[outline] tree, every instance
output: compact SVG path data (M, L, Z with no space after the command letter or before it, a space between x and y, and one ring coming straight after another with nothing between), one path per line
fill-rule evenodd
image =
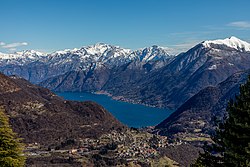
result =
M20 167L24 166L25 162L25 158L22 154L23 148L19 138L17 138L17 136L12 130L9 124L9 120L8 118L3 111L4 110L0 108L0 166L3 167Z
M227 108L228 116L225 122L220 125L218 131L213 139L214 143L204 147L204 153L200 155L196 162L194 166L210 166L249 167L250 165L250 75L246 83L246 84L240 86L240 95L236 96L235 101L231 100L230 101Z

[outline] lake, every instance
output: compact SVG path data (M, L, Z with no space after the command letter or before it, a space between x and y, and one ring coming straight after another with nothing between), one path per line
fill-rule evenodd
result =
M67 100L86 101L92 101L96 102L101 105L115 116L118 120L127 125L130 127L136 127L136 128L148 126L152 126L156 125L168 117L173 111L174 110L163 109L151 107L143 106L145 105L126 103L128 102L123 102L114 100L110 97L105 95L94 94L82 92L56 92L56 94L62 97Z

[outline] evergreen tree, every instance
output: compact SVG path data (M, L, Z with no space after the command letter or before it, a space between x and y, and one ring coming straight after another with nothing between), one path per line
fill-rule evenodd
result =
M250 76L249 76L246 84L240 86L240 94L236 97L235 101L230 101L227 108L228 115L228 119L224 123L220 125L216 135L213 139L214 144L210 145L204 147L204 153L200 155L196 162L194 166L209 166L214 167L212 166L243 167L250 167Z
M24 166L25 162L25 158L22 154L22 144L20 143L20 139L16 137L16 135L12 130L9 124L9 120L8 118L3 111L4 110L0 108L0 166L3 167L20 167Z

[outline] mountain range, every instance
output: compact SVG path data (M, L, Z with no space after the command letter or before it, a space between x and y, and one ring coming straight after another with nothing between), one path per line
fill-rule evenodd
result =
M221 41L225 41L225 44L217 43L217 41L205 41L195 46L186 52L178 55L169 63L161 68L153 71L144 77L139 79L130 85L129 86L130 89L124 88L119 88L119 90L114 90L117 94L121 92L124 97L134 99L140 103L149 104L159 107L165 107L178 108L191 97L207 86L214 86L221 82L236 72L246 70L250 68L249 61L250 63L250 52L248 51L249 45L242 45L246 43L234 37L232 37ZM238 44L240 49L233 48L227 45L228 39L232 44L233 46ZM206 44L210 42L210 46Z
M13 53L14 54L6 54L0 53L0 63L2 72L8 75L18 75L34 83L38 83L50 78L61 75L63 75L68 72L76 71L85 73L86 75L91 72L97 69L109 69L126 64L132 61L137 61L143 64L147 64L149 62L159 60L164 61L168 59L174 57L169 55L165 49L157 46L154 46L134 51L128 49L124 49L117 46L115 46L99 43L94 45L90 46L83 47L79 49L76 48L72 50L68 49L61 51L57 51L53 53L49 54L45 54L31 50Z
M224 80L235 72L249 69L249 52L250 44L235 37L231 37L223 40L205 41L198 44L186 52L175 56L169 55L167 49L158 46L154 46L134 51L114 46L101 43L76 49L59 51L45 55L39 52L31 51L26 51L8 55L4 54L0 55L0 71L8 75L18 75L32 82L55 91L87 91L91 92L100 91L104 91L115 96L122 97L123 100L160 107L177 108L191 97L207 86L216 85Z
M225 39L204 41L185 52L175 56L168 54L168 49L158 46L154 46L134 51L114 46L101 43L76 49L59 51L49 54L44 54L32 50L30 51L17 52L13 54L0 54L0 71L8 75L17 75L26 79L34 83L54 91L83 91L94 92L101 91L110 94L116 99L159 107L178 109L166 120L155 128L161 129L158 133L167 134L165 129L173 129L180 121L187 108L196 108L202 115L207 109L209 114L205 120L209 123L209 129L211 129L211 114L217 113L213 109L219 106L231 97L238 91L220 93L220 89L224 89L223 83L235 75L250 69L250 44L235 37L231 37ZM242 80L237 80L229 86L239 86ZM198 128L196 131L209 132L204 128ZM201 100L199 105L194 101ZM219 103L222 97L225 101ZM206 106L203 101L210 105ZM202 93L206 94L200 98ZM198 120L198 116L193 118ZM188 120L189 116L184 118ZM211 91L213 93L206 93ZM185 127L181 124L179 125Z

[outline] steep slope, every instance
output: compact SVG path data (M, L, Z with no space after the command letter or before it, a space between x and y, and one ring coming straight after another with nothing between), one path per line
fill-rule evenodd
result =
M48 90L31 84L26 80L15 77L10 78L0 73L0 106L4 106L7 113L10 117L11 123L14 131L21 135L25 143L38 143L46 147L53 145L55 146L70 139L77 140L88 137L93 138L109 132L111 130L121 128L124 126L115 119L112 115L99 105L93 102L83 102L67 101L57 96Z
M82 71L80 70L75 71L75 70L67 72L64 74L53 77L46 80L38 84L40 85L54 91L62 91L60 92L67 91L73 92L82 91L94 91L101 90L101 89L106 83L109 80L111 71L112 70L107 67L103 66L100 65L97 69L93 68L92 66L87 70Z
M202 90L191 98L186 102L171 115L165 120L155 127L156 130L159 134L178 137L184 139L191 134L194 136L205 136L201 134L212 134L215 126L215 121L222 120L225 114L226 107L230 99L234 99L235 95L239 93L239 88L240 84L242 84L247 80L247 76L250 74L250 70L243 72L239 72L234 74L216 86L212 87L208 87Z
M227 45L226 45L228 41L233 42L237 39L233 38L222 40L225 44L217 43L217 40L213 43L205 41L197 45L185 53L179 55L171 62L165 66L154 71L145 76L143 79L139 80L131 85L125 85L116 89L109 90L111 94L119 94L128 99L132 99L137 102L154 105L160 107L168 107L177 108L194 95L207 86L214 86L221 82L234 73L240 71L250 69L250 53L244 44L247 43L238 39L237 41L242 43L243 48L236 49ZM210 43L208 47L207 43Z

